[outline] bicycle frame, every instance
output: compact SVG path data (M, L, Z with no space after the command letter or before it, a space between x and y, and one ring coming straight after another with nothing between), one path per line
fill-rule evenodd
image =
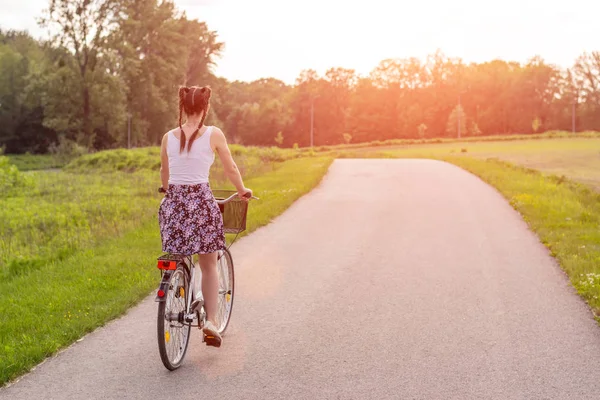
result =
M193 263L192 255L185 258L189 263L189 268L190 280L189 289L186 298L186 313L184 317L184 320L191 325L194 319L196 310L191 310L191 306L196 299L194 293L194 288L196 285L196 267ZM198 311L198 326L202 327L205 321L206 315L205 311ZM198 310L202 309L204 303L203 298L196 307Z

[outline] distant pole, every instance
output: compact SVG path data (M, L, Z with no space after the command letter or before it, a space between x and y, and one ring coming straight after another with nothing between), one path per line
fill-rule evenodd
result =
M314 98L311 98L311 118L310 137L310 146L312 149L313 145L313 141L314 125Z
M132 115L128 114L128 149L132 148L131 147L131 116Z
M460 122L461 98L459 93L458 100L457 118L457 122L458 128L457 126L458 137L460 140L461 136L461 129Z
M572 106L572 132L575 133L576 129L576 125L575 121L576 121L575 115L576 109L576 103L574 99Z

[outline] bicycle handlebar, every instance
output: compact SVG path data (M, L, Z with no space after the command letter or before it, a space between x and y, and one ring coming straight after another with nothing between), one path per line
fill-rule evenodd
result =
M238 196L238 195L239 194L235 193L233 194L227 198L222 200L217 200L215 201L219 204L224 204L230 201L234 198ZM246 194L244 197L257 200L260 198L253 196L249 197L246 195L250 193L246 193Z
M227 198L222 200L217 200L215 201L219 204L224 204L229 202L239 194L235 193L233 194ZM159 187L158 192L161 193L166 193L166 191L163 187ZM259 198L254 196L251 196L250 199L254 199L259 200ZM247 195L250 193L246 193L244 197L245 197L249 198L248 197Z

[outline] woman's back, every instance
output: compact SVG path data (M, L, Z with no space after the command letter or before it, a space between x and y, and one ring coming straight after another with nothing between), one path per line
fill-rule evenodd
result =
M175 134L183 135L181 131L177 132L179 128L173 129L168 133L167 152L169 163L169 184L182 185L191 185L209 182L209 170L215 159L214 153L211 146L211 142L210 138L213 130L213 126L209 126L199 137L195 139L188 153L187 145L183 151L180 151L180 140Z

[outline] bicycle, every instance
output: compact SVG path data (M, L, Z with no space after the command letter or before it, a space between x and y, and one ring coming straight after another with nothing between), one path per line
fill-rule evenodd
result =
M191 328L198 327L201 331L206 321L206 313L204 309L204 302L199 284L196 280L196 267L192 255L170 254L166 253L157 258L158 268L161 273L161 280L154 300L158 303L157 328L157 336L160 357L165 367L172 371L180 367L183 362L189 344ZM225 234L237 234L229 246L224 250L219 251L217 265L219 280L218 308L216 324L220 335L224 335L230 321L235 291L235 285L233 259L229 249L239 234L246 229L246 219L248 203L239 199L236 191L220 190L213 190L213 194L222 213ZM207 345L219 347L220 344L214 337L203 335L203 342ZM251 199L259 199L252 195Z

